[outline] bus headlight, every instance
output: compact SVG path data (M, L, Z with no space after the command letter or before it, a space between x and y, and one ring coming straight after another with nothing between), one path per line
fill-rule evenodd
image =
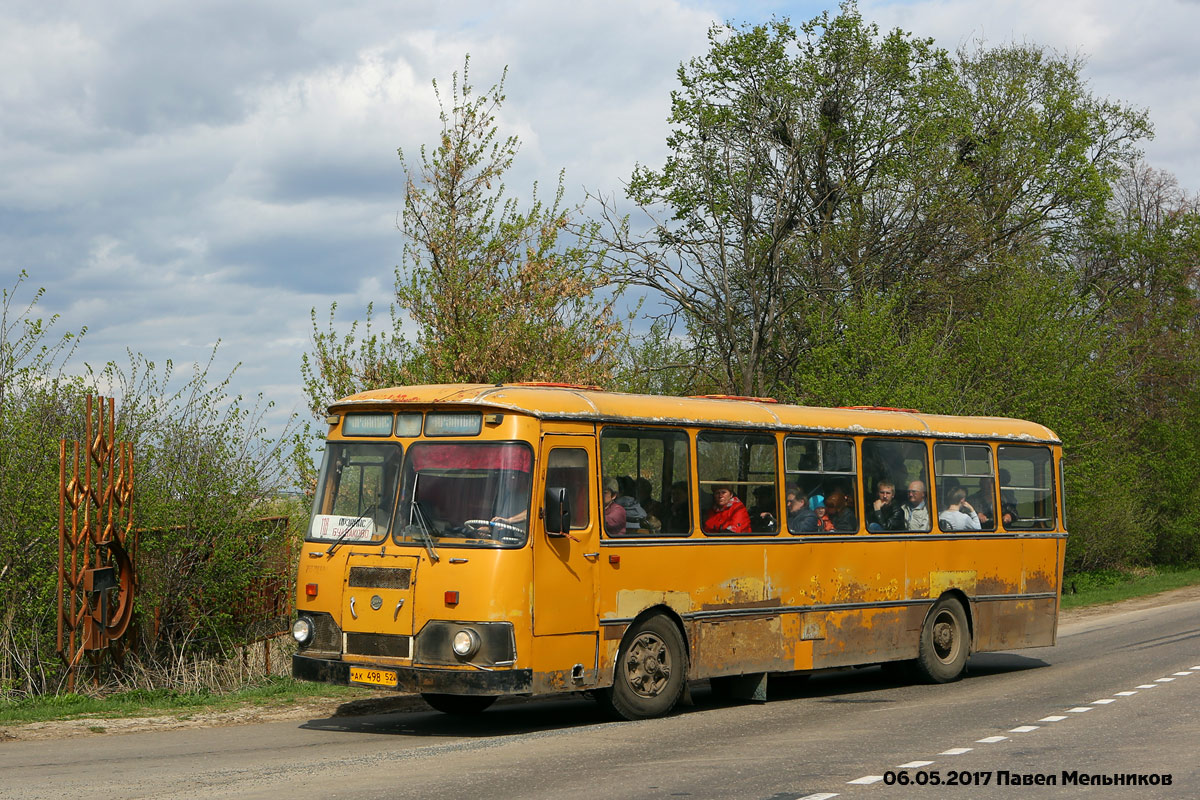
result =
M299 616L293 625L291 632L293 637L299 645L303 646L308 644L312 640L314 632L314 626L312 620L304 616Z
M454 652L459 658L466 659L475 655L480 650L481 640L477 632L471 629L462 629L455 634L452 640L452 648Z

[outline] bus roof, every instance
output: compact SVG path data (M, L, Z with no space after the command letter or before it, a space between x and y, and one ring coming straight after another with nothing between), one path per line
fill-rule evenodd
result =
M954 438L979 438L1061 443L1053 431L1041 424L1010 418L923 414L899 409L824 408L780 404L759 399L670 397L619 393L565 386L508 384L448 384L386 388L359 393L332 403L330 413L338 413L370 407L395 410L406 405L437 406L472 406L485 410L516 412L545 420L564 420L616 422L635 424L675 424L737 428L781 429L828 432L905 434Z

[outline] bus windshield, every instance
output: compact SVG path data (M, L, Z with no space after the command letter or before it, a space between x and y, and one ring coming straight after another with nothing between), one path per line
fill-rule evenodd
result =
M328 442L315 497L309 540L337 542L378 542L386 536L396 498L402 451L400 445L389 443Z
M393 539L398 543L417 543L458 544L483 547L514 547L522 545L527 539L532 483L532 452L527 445L515 443L422 443L410 447L403 471L400 508L393 528Z

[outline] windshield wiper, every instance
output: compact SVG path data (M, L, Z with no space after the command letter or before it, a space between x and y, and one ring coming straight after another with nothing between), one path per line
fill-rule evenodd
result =
M419 473L414 473L412 493L410 504L409 522L405 532L414 535L419 534L432 563L440 560L433 542L433 537L430 530L430 526L418 504L417 496L419 477ZM412 524L415 517L418 525Z
M342 533L329 547L325 552L326 556L331 556L336 548L341 544L352 530L365 518L376 509L377 501L366 508L349 526L344 529Z

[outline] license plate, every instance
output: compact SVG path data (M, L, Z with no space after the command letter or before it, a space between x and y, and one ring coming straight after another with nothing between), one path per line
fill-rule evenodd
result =
M356 667L350 667L350 681L356 683L393 687L397 687L398 683L397 675L394 671Z

